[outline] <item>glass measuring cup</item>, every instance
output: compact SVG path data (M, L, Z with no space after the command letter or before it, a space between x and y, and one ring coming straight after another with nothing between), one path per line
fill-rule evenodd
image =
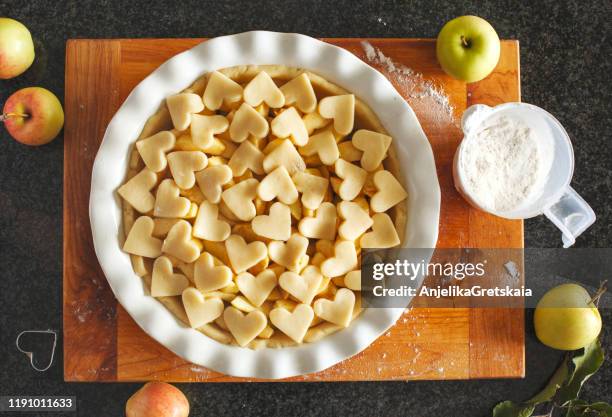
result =
M576 238L595 222L596 216L591 208L570 185L574 167L574 158L573 149L568 134L556 118L541 108L527 103L506 103L493 107L479 104L471 106L463 113L462 126L464 137L455 154L453 169L455 186L468 202L477 208L501 217L512 219L525 219L544 214L562 233L563 247L573 246ZM530 127L539 139L543 140L542 146L549 151L544 153L549 159L550 171L534 198L514 210L503 212L497 212L489 208L484 207L471 195L461 168L461 159L466 146L485 121L492 117L501 115L519 119Z

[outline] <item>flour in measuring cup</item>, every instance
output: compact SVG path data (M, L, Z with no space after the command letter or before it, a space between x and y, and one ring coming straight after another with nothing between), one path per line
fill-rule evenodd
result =
M538 138L530 127L520 119L501 115L487 120L471 138L464 143L460 160L460 169L463 174L464 185L469 193L479 205L488 210L500 213L516 210L533 198L541 188L547 173L545 157L538 143Z

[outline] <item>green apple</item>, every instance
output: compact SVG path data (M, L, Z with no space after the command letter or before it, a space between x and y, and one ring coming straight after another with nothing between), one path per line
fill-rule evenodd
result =
M478 81L489 75L497 65L500 54L500 40L494 28L485 20L476 16L461 16L446 23L438 35L436 46L437 58L443 70L451 76L469 83Z
M46 89L39 87L29 87L17 91L10 96L4 105L3 112L0 116L0 121L4 122L6 128L12 137L23 144L36 146L48 143L58 135L64 124L64 114L61 103L53 93Z
M546 345L556 349L565 350L575 350L585 347L597 338L602 328L602 321L597 307L593 304L591 296L582 286L575 284L562 284L550 290L541 298L536 307L534 317L534 322L536 334L539 340Z
M13 19L0 17L0 79L8 79L13 78L21 74L29 68L34 60L35 54L33 41L29 30L21 23Z

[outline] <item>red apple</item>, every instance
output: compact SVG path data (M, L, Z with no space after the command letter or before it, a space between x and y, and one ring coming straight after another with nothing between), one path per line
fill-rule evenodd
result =
M61 103L53 93L46 89L39 87L29 87L17 91L6 100L0 120L4 121L6 129L13 138L26 145L36 146L45 144L56 138L64 125L64 115Z
M150 382L146 384L130 397L126 404L126 417L187 417L189 414L189 402L183 393L177 388L172 385L161 382Z
M22 23L10 18L0 17L0 79L9 79L18 76L30 67L35 57L35 51L33 41L30 32Z

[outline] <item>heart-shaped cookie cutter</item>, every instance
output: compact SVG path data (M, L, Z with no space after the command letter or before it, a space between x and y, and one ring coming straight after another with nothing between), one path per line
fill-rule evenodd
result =
M25 330L19 333L17 337L15 342L17 350L26 355L30 360L30 364L33 369L39 372L44 372L48 370L52 365L54 360L54 356L57 344L57 332L54 330L48 329L46 330ZM19 343L21 337L25 334L53 334L53 342L50 359L48 364L45 368L40 368L36 366L33 360L34 356L33 352L23 350Z

